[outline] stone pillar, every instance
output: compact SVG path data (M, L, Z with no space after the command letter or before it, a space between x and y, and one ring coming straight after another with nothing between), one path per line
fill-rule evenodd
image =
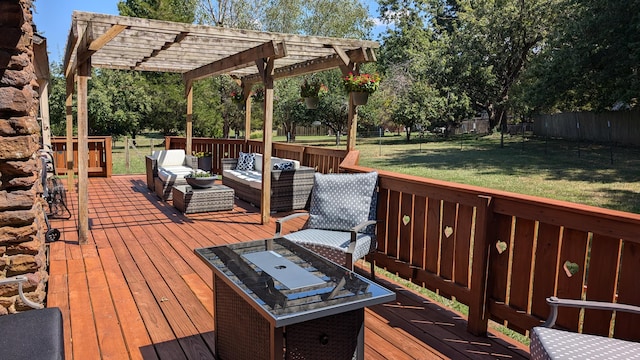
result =
M30 280L23 288L30 299L36 302L43 303L46 294L45 288L48 277L46 266L45 239L46 226L43 208L44 201L40 195L39 166L37 152L40 147L40 131L37 121L38 102L36 74L33 64L33 51L32 0L0 0L0 262L0 278L24 275ZM29 309L17 296L17 285L0 287L0 314L4 314Z

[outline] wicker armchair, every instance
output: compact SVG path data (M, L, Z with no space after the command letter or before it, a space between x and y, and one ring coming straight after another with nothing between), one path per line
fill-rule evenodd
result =
M315 174L315 181L312 191L310 208L309 213L295 213L277 220L275 237L282 237L299 244L353 271L354 262L375 250L377 245L376 239L377 179L377 172L361 174ZM288 220L308 214L309 218L302 230L286 234L282 232L284 223ZM374 263L371 261L371 277L374 278Z
M590 301L561 299L554 297L549 297L546 302L551 306L551 311L547 320L542 326L534 327L531 332L530 354L532 360L563 359L573 358L578 359L605 359L609 360L620 359L640 359L640 343L594 335L571 332L552 328L555 324L559 306L579 308L616 311L616 319L626 313L640 314L640 307L636 306L614 303Z
M145 159L146 168L147 186L150 190L155 192L158 196L164 200L172 200L172 187L175 185L186 185L185 175L190 174L193 170L197 169L197 158L194 156L186 155L184 150L180 149L154 151L152 155L147 155Z

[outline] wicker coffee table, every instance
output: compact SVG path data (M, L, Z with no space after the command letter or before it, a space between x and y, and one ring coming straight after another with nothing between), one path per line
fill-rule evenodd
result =
M275 238L194 250L213 269L214 291L215 350L217 358L226 360L241 359L312 359L364 359L364 307L395 300L395 293L306 249L283 238Z
M224 185L214 185L210 188L202 189L193 188L187 185L179 185L173 187L173 206L185 214L194 213L228 210L233 209L234 203L234 190Z

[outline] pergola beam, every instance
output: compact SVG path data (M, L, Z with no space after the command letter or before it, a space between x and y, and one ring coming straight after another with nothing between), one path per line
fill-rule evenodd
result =
M88 50L95 52L101 49L108 43L112 40L128 27L124 25L119 25L114 25L108 30L103 34L96 39L92 40L88 47Z
M274 72L273 79L276 80L291 77L299 76L315 72L328 70L341 67L344 63L343 59L339 54L334 54L328 56L286 66L275 69ZM345 55L354 63L363 63L370 62L373 53L373 49L367 48L361 48L344 52ZM254 74L243 77L242 81L248 84L254 84L262 81L260 74Z
M287 52L284 42L268 41L263 44L236 54L189 71L183 74L184 81L190 81L197 80L235 70L244 67L248 64L252 63L259 59L269 58L276 59L285 57Z
M115 38L119 34L127 28L127 26L121 25L114 25L102 35L95 39L91 39L92 35L90 32L91 24L87 24L83 33L82 40L84 42L88 42L88 44L82 44L77 50L77 59L76 64L81 64L88 60L92 55L104 47L109 42Z
M65 77L70 76L75 73L78 61L78 50L80 39L84 38L85 34L87 30L87 24L79 22L77 26L73 27L69 34L65 56L64 69L65 67Z

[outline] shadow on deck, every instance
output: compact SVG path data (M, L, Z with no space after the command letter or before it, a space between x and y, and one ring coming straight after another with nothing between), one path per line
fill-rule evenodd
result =
M267 225L259 225L260 215L254 207L237 199L234 210L185 216L172 207L170 202L162 202L146 188L145 178L141 175L90 179L89 196L90 239L86 245L78 245L75 215L78 207L75 193L68 194L67 200L74 215L70 220L52 220L52 225L62 232L61 240L50 244L49 254L50 270L47 307L61 307L64 321L66 359L213 359L215 350L213 325L212 272L192 251L196 248L271 237L275 229L274 221ZM370 307L365 312L365 359L528 359L527 348L500 335L491 334L487 337L476 337L466 332L466 322L463 317L387 279L378 277L381 283L397 292L396 302Z

